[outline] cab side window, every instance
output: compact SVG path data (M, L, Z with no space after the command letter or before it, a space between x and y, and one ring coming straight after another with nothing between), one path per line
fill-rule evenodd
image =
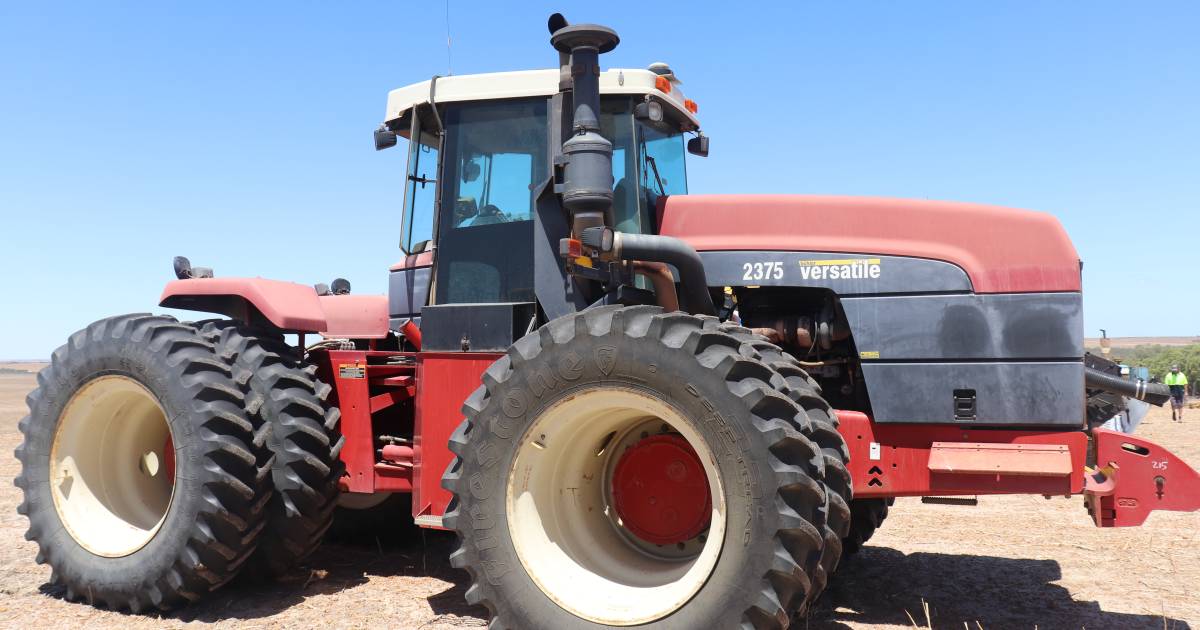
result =
M418 106L413 113L410 131L408 166L406 177L404 214L401 239L401 246L405 252L412 252L415 245L433 240L438 172L440 139L429 125L422 126L423 118L429 118L433 115L427 111L423 117Z

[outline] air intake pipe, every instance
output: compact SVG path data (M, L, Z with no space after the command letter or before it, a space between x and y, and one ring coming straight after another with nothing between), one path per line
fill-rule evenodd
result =
M572 109L569 137L564 141L561 149L564 165L561 193L564 207L570 215L572 234L579 234L588 227L604 226L613 202L612 143L600 134L599 55L615 48L619 42L617 34L610 28L592 24L569 25L560 14L554 14L548 22L552 33L551 43L560 54L560 63L566 54L567 65L560 69L560 86L571 89Z
M1085 367L1085 384L1087 388L1101 390L1141 400L1157 406L1162 405L1170 399L1170 391L1168 386L1158 383L1149 383L1141 379L1133 380L1128 380L1115 376L1094 368Z
M599 55L613 50L619 43L618 35L610 28L593 24L570 25L561 14L555 13L548 21L552 44L560 54L560 91L571 92L570 136L562 144L563 182L560 188L563 206L570 216L571 234L594 249L613 253L614 257L623 260L668 263L679 271L686 311L715 316L716 311L708 291L703 265L696 251L683 241L670 237L612 232L611 213L613 198L612 143L600 134ZM598 246L606 238L608 247Z
M702 261L695 249L685 242L674 237L615 232L603 227L593 227L585 230L580 237L583 244L619 260L666 263L673 266L678 270L685 310L695 314L716 315L716 310L708 289L706 276Z

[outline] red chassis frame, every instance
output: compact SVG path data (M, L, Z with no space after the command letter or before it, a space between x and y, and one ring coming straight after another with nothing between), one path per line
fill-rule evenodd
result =
M462 404L480 384L481 373L502 355L490 353L453 353L335 350L313 353L321 378L332 385L331 402L341 409L341 431L346 440L340 455L346 467L341 490L354 493L411 492L413 517L420 526L441 528L441 520L450 499L450 493L441 487L441 477L454 457L447 447L450 436L462 421ZM375 419L408 401L412 403L412 441L380 441Z
M1193 511L1200 509L1200 474L1165 449L1140 438L1101 429L1094 430L1091 441L1085 432L963 428L951 425L919 424L877 424L862 412L838 410L839 428L848 445L855 498L1008 494L1084 495L1097 526L1139 526L1153 510ZM462 418L461 405L479 385L482 372L501 355L490 353L452 353L337 350L314 353L321 377L335 388L331 400L342 409L341 429L346 441L340 456L347 467L341 489L352 493L412 492L413 517L420 526L439 527L451 495L439 483L453 456L446 444ZM412 429L413 439L383 438L376 429L376 420L410 402ZM1086 466L1090 447L1095 453L1096 469Z

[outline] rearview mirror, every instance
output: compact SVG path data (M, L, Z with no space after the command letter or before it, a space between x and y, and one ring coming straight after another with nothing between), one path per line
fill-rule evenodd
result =
M375 149L378 151L392 147L397 144L397 134L393 131L389 130L385 125L382 125L374 131L374 137Z
M709 137L701 135L699 135L690 139L687 144L687 149L689 153L702 157L707 157L709 153Z

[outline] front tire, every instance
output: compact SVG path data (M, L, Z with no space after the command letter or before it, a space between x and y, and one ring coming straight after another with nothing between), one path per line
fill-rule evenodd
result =
M808 602L811 606L827 585L830 577L836 571L844 552L844 541L851 536L852 518L851 507L853 491L852 479L848 469L849 449L838 430L839 421L832 408L823 397L820 386L803 368L797 359L765 338L743 327L725 323L720 328L753 349L753 356L766 364L783 378L785 385L780 390L804 409L813 426L812 439L822 450L825 470L823 481L826 491L826 525L823 532L825 544L821 561Z
M649 624L656 628L787 628L792 614L803 611L821 560L825 525L824 461L821 449L807 437L814 429L803 409L777 390L785 386L780 376L754 357L742 342L715 328L717 321L649 307L604 307L561 318L518 341L483 375L483 384L464 404L466 419L449 441L456 456L442 482L455 495L442 522L458 533L461 543L450 562L472 575L467 601L490 609L492 629L593 628ZM671 500L681 490L711 501L703 507ZM641 488L663 488L666 492L642 492Z
M150 608L168 609L199 599L232 578L254 550L262 530L269 493L268 462L260 457L266 432L243 412L243 396L210 344L193 329L169 317L142 315L117 316L91 324L54 352L50 365L38 374L38 386L27 398L30 414L19 422L24 441L16 452L22 468L15 482L25 495L17 511L30 518L26 538L38 543L37 561L52 566L51 582L65 587L66 599L137 612Z

